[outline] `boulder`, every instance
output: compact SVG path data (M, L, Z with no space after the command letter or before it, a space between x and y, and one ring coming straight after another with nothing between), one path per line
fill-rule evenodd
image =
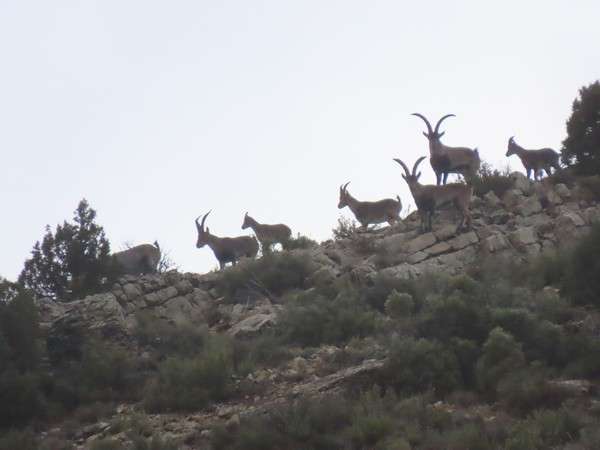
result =
M419 252L414 253L406 258L407 263L415 264L424 260L430 255L428 251L417 251Z
M436 243L437 239L433 233L429 232L421 235L413 239L406 244L405 248L405 252L411 254L425 249L426 248L431 246Z
M498 233L488 237L482 241L482 247L486 252L490 253L494 253L500 250L506 249L506 248L510 247L510 243L504 235Z
M590 225L596 224L600 224L600 207L596 206L594 207L590 207L584 210L583 213L586 222Z
M513 172L509 176L513 182L514 189L521 191L525 195L530 195L533 190L533 184L531 180L526 177L527 176L520 172Z
M509 240L516 248L520 250L524 250L525 246L536 243L538 238L534 227L523 227L509 234Z
M436 230L433 232L436 237L438 240L443 241L455 236L456 234L456 226L451 224L447 224Z
M248 337L255 336L268 327L273 326L276 322L276 314L273 313L269 314L258 313L250 316L232 326L227 332L230 336L239 337Z
M128 283L124 285L123 284L122 290L128 300L133 300L142 295L142 290L139 285L132 283Z
M179 296L168 300L164 303L161 311L164 318L173 323L181 325L184 324L198 324L205 323L205 319L204 312L208 307L207 303L201 306L192 302L188 296Z
M453 251L459 250L476 243L480 241L477 235L474 231L469 231L471 232L464 233L447 242Z
M524 200L524 196L520 190L512 189L506 191L502 197L502 202L507 210L511 211L515 210L517 206Z
M421 275L421 271L415 266L411 264L406 263L402 263L402 264L384 269L379 272L381 275L393 278L408 279L412 279L417 277Z
M529 216L538 213L542 210L542 206L537 196L532 196L527 198L516 207L516 212L523 216Z
M493 191L490 191L484 195L484 199L487 206L491 208L496 208L500 205L501 201L498 197Z
M431 256L435 256L441 254L449 252L452 248L452 247L449 242L439 242L428 248L425 251L426 254ZM424 253L422 252L418 252L415 254L410 256L414 256L417 254Z
M380 242L378 246L386 251L391 254L400 253L405 252L406 244L410 237L410 233L404 233L402 234L396 234L383 238Z
M571 193L568 187L564 184L563 183L559 183L554 186L555 191L563 200L567 200L571 198Z

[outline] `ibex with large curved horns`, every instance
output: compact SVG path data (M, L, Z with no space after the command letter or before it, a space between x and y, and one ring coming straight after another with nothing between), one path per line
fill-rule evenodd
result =
M461 229L465 220L468 229L471 225L471 218L469 206L473 190L470 185L458 183L452 183L444 185L421 185L418 180L422 173L416 173L419 164L427 157L423 156L416 161L413 167L412 174L407 167L400 159L394 159L397 163L401 165L405 172L402 176L407 183L413 196L421 218L421 230L426 231L425 222L427 220L427 229L432 230L432 217L436 207L452 202L462 215L460 223L457 227L457 232Z
M262 224L258 222L246 212L244 216L244 220L242 225L242 229L247 229L249 226L253 230L264 251L270 249L271 245L279 243L284 246L291 236L291 230L286 224Z
M258 251L258 243L255 238L250 236L228 237L219 237L210 233L209 228L204 228L205 221L211 210L202 217L201 223L198 222L199 216L195 221L198 233L198 237L196 247L201 248L207 245L211 248L220 265L221 271L227 262L231 262L234 266L240 257L244 257L254 258Z
M148 244L141 244L116 253L112 255L118 267L120 273L136 275L146 273L155 273L161 257L161 253L159 245L155 240L154 245Z
M448 114L439 119L434 129L427 119L422 115L418 113L411 114L418 117L424 121L427 127L428 131L423 133L429 142L430 154L430 163L436 175L437 185L446 184L449 173L457 173L462 175L468 180L476 176L480 166L481 161L477 149L472 149L464 147L450 147L442 144L440 139L446 132L439 132L440 124L447 118L456 116L453 114Z
M539 171L544 170L547 175L551 175L551 169L560 170L559 159L559 154L551 148L533 149L525 149L517 144L514 140L514 136L509 138L506 156L508 157L515 154L519 157L527 172L527 177L530 179L531 171L533 171L535 181L539 179Z
M377 224L387 222L390 226L398 221L402 205L401 199L397 195L397 200L391 199L385 199L373 202L365 201L360 201L355 198L347 191L347 186L351 183L349 182L344 185L340 186L338 208L341 209L346 206L348 206L358 221L365 230L369 224Z

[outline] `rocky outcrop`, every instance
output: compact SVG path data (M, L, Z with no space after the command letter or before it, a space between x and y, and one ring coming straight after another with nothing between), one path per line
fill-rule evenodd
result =
M433 271L454 274L462 272L481 255L498 254L521 259L574 242L575 238L587 232L592 224L600 222L600 206L578 197L577 191L562 184L535 183L516 173L511 175L513 186L500 198L491 191L482 198L474 198L472 203L473 225L471 230L460 232L456 230L456 213L452 208L440 210L436 215L432 232L420 233L418 214L414 213L395 226L367 232L357 232L343 239L326 241L317 247L306 250L293 250L305 254L314 267L307 281L309 286L332 284L338 277L347 275L355 282L367 282L377 276L394 277L408 279ZM276 300L267 292L253 293L251 304L225 304L214 289L222 273L214 272L202 275L170 272L163 274L123 277L107 292L68 303L58 303L43 299L38 302L42 318L42 325L58 343L64 334L86 333L92 331L117 339L127 338L135 330L138 315L143 314L175 324L208 325L237 337L253 336L277 322Z

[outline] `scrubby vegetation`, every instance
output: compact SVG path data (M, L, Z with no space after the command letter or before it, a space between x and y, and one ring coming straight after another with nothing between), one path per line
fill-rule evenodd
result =
M493 168L487 162L482 162L478 173L478 177L474 178L473 183L473 189L476 196L482 197L489 192L492 192L501 199L505 192L511 189L513 183L509 176L510 170L508 167L501 171Z
M44 296L64 300L80 298L88 294L98 292L107 286L116 269L110 257L110 245L101 226L95 222L96 212L84 199L79 204L74 214L73 222L66 222L57 226L54 234L48 225L42 242L36 242L29 258L25 263L24 268L19 278L19 282L39 296Z

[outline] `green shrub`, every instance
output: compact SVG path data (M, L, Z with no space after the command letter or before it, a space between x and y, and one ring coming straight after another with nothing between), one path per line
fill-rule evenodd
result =
M559 366L563 365L570 356L566 352L564 340L566 340L561 327L539 318L527 311L522 309L500 309L493 311L492 318L494 325L502 328L508 332L522 343L525 356L530 360L541 360L550 365Z
M449 343L449 347L455 355L459 366L462 380L465 387L474 388L476 384L476 379L475 372L477 361L481 354L481 350L475 341L453 337Z
M38 445L36 441L34 433L30 430L26 430L20 431L16 430L12 430L0 436L0 450L38 450Z
M597 337L580 334L565 337L565 347L564 352L568 357L567 365L564 371L567 376L581 378L595 378L600 376L600 342Z
M409 394L434 389L437 394L443 396L461 385L461 377L459 364L453 352L437 342L424 339L403 338L396 340L392 343L388 360L382 372L382 384L393 387L396 392Z
M309 275L314 272L315 267L307 252L273 252L265 255L261 258L256 260L246 260L224 271L217 283L217 289L231 301L236 300L236 293L250 290L262 295L280 295L290 289L301 289L305 287L305 283Z
M508 167L502 171L495 169L485 162L482 162L478 175L472 181L475 195L481 197L491 191L495 193L501 199L505 192L512 188L514 184L512 179L510 177L510 171Z
M578 241L574 248L569 259L569 263L565 268L562 293L574 303L580 305L590 304L600 308L600 277L597 276L600 271L600 259L598 255L600 251L600 225L595 225L589 234Z
M491 450L498 447L493 446L485 431L484 425L480 423L469 423L457 426L438 433L427 433L423 447L448 450Z
M484 341L491 327L489 313L480 300L473 299L468 295L459 291L455 291L448 296L431 297L424 309L423 315L419 318L418 327L419 332L423 337L432 338L445 342L454 337L471 340L480 343Z
M551 448L563 448L562 445L569 442L574 442L577 438L584 426L584 422L575 414L571 413L567 408L562 408L557 410L543 410L535 411L527 420L517 423L512 429L506 441L506 448L512 450L546 449Z
M398 291L394 290L388 297L385 303L385 310L387 315L395 319L403 318L409 316L414 312L415 304L413 299L411 295L407 293L399 293Z
M544 408L558 408L568 397L569 393L564 389L554 384L548 383L549 376L546 370L538 367L516 370L513 373L505 376L499 381L497 388L498 398L507 410L516 414L525 415L537 409Z
M232 351L229 344L224 341L215 341L207 346L201 355L193 358L172 357L160 364L158 377L149 382L145 389L143 402L146 410L150 412L177 411L188 411L201 409L211 401L223 400L227 397L231 389L232 361Z
M332 230L334 239L337 240L344 239L348 239L354 236L357 230L357 225L356 221L340 216L338 219L337 227Z
M501 328L496 328L491 331L487 340L484 345L482 355L477 362L476 375L479 387L481 390L489 395L494 396L498 384L502 378L525 366L525 358L520 345L511 334L507 333Z
M45 413L45 400L41 391L39 377L33 373L20 373L13 369L3 372L0 376L0 428L20 427L26 425L33 419L39 417L44 417Z
M353 420L350 431L351 440L355 447L356 448L370 448L372 447L382 440L394 430L395 426L393 418L383 415L379 416L365 415L356 415Z
M206 328L183 324L172 324L148 314L141 313L136 316L137 325L136 330L136 336L141 345L149 346L153 348L159 358L176 355L183 356L192 356L198 354L204 346L207 340L208 332Z
M347 401L339 397L325 397L320 399L301 399L296 402L271 409L268 414L264 415L243 418L238 429L233 432L223 427L216 427L211 435L211 445L214 450L269 450L292 449L320 450L343 449L343 438L340 431L350 423L350 406Z
M123 450L123 446L121 442L115 439L109 438L103 438L93 442L90 447L90 450Z
M39 364L40 354L40 346L38 340L40 336L39 323L37 309L30 294L17 287L15 294L9 302L0 302L0 357L3 352L5 358L0 364L0 369L5 368L9 365L14 366L21 371L34 369Z
M539 317L548 321L556 323L565 323L573 317L573 313L567 300L559 295L553 288L545 289L537 293L535 297L535 302L533 306L534 310L538 313Z
M369 286L361 286L359 290L362 302L367 304L381 312L385 312L385 303L394 290L401 293L406 293L412 296L415 306L415 311L419 311L427 298L440 293L446 289L449 277L443 274L433 273L425 273L420 278L408 280L390 276L383 274L379 274L373 277Z
M291 352L284 344L282 338L274 332L267 331L252 339L237 340L233 341L234 349L234 364L237 372L243 374L251 371L257 366L262 366L273 367L278 365L282 362L291 358Z
M338 344L346 341L353 337L363 337L373 333L377 322L376 314L368 309L353 293L345 292L338 295L335 299L331 300L310 291L295 296L288 301L279 317L277 329L281 334L284 342L306 346L317 346L324 343L333 344Z
M292 237L287 240L283 245L284 250L309 249L314 248L318 246L317 242L305 236L299 235L296 238Z

